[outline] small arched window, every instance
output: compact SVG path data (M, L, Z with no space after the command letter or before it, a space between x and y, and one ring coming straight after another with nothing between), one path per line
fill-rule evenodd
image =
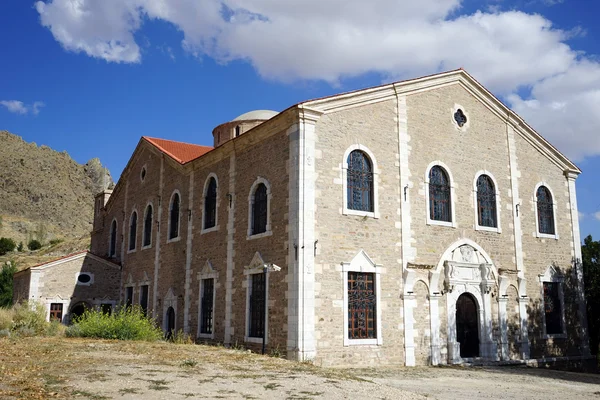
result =
M151 245L152 230L153 210L152 205L148 205L146 209L146 211L144 221L143 246L147 246Z
M130 220L129 241L129 250L135 250L136 246L137 226L137 213L138 212L134 211L131 216Z
M109 252L109 257L115 257L116 255L116 248L117 228L117 224L116 220L113 220L110 231Z
M536 191L538 225L539 233L554 235L555 231L553 201L552 196L548 188L541 186Z
M372 164L367 155L363 152L359 150L354 150L349 154L347 162L348 163L347 178L347 205L348 209L362 211L373 212L374 208L373 193L373 171Z
M175 193L172 198L170 206L169 218L169 239L177 238L179 236L180 202L180 198L178 193Z
M204 201L204 225L203 229L208 229L214 227L216 224L216 217L217 195L217 183L215 178L211 177L208 184Z
M481 226L497 228L496 192L494 184L491 178L487 175L480 175L477 180L477 196L478 218L478 224Z
M438 221L451 222L451 190L448 176L445 170L441 167L436 165L437 166L432 167L429 173L429 205L430 219Z
M266 185L262 183L259 183L256 188L253 198L252 209L252 235L263 233L267 231L268 205L268 197Z

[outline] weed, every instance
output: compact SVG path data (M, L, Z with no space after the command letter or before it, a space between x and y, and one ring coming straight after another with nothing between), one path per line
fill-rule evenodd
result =
M108 397L91 393L86 391L80 390L74 390L71 395L78 396L84 396L92 400L101 400L110 399L110 397Z
M279 387L281 387L282 386L276 383L270 383L265 385L264 386L265 390L274 390Z
M189 334L184 333L182 330L179 330L167 340L175 344L192 344L196 343L194 341Z
M150 384L149 389L154 390L168 390L167 381L165 380L149 380L150 383L151 381L151 386Z
M278 345L277 347L273 348L270 350L269 355L270 357L279 358L283 358L284 356L283 352L280 349Z
M199 363L195 360L191 359L187 359L183 361L180 364L181 367L194 367Z
M120 389L119 392L121 395L130 394L137 394L139 393L139 389L135 388L122 388L124 389Z

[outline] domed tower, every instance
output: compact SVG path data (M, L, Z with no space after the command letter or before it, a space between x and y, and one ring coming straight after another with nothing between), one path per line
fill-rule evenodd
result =
M278 114L278 112L270 110L255 110L243 114L237 117L233 120L222 124L213 129L214 147L217 147L230 140L241 135L260 124Z

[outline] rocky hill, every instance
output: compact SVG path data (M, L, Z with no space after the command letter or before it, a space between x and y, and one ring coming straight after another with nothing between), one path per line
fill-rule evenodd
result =
M110 174L97 158L92 159L84 165L78 164L65 152L58 152L46 146L38 146L34 143L27 143L20 137L5 131L0 132L0 237L9 237L16 241L26 243L33 238L45 243L53 239L62 239L68 241L74 238L88 237L92 227L94 194L114 185Z

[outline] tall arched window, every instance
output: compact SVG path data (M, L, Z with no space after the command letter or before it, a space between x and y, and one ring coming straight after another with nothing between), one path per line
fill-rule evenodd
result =
M494 184L491 178L487 175L480 175L477 181L477 196L478 218L478 224L481 226L497 228L496 192Z
M204 225L203 229L208 229L214 227L216 224L216 216L217 194L217 183L215 178L211 177L208 184L204 201Z
M372 164L367 155L363 152L359 150L354 150L349 154L347 162L348 163L347 178L347 208L353 210L373 212L374 208L373 189L373 171Z
M170 206L169 219L169 234L168 238L171 239L179 237L180 201L179 193L175 193L172 198Z
M256 188L253 198L252 207L252 235L257 234L263 233L267 231L268 205L268 200L267 189L264 183L259 183Z
M152 205L148 205L146 209L146 211L144 221L143 246L147 246L151 245L152 230L153 210Z
M135 250L136 246L137 226L137 213L138 212L134 211L131 216L130 220L129 241L129 250Z
M450 222L452 221L451 204L451 189L448 176L445 170L441 167L436 165L432 167L429 173L429 205L430 219L438 221Z
M544 186L540 186L536 191L538 225L539 233L554 235L555 231L553 201L552 196L548 188Z
M116 255L116 248L117 228L117 223L114 219L111 225L110 235L109 248L109 257L115 257Z

